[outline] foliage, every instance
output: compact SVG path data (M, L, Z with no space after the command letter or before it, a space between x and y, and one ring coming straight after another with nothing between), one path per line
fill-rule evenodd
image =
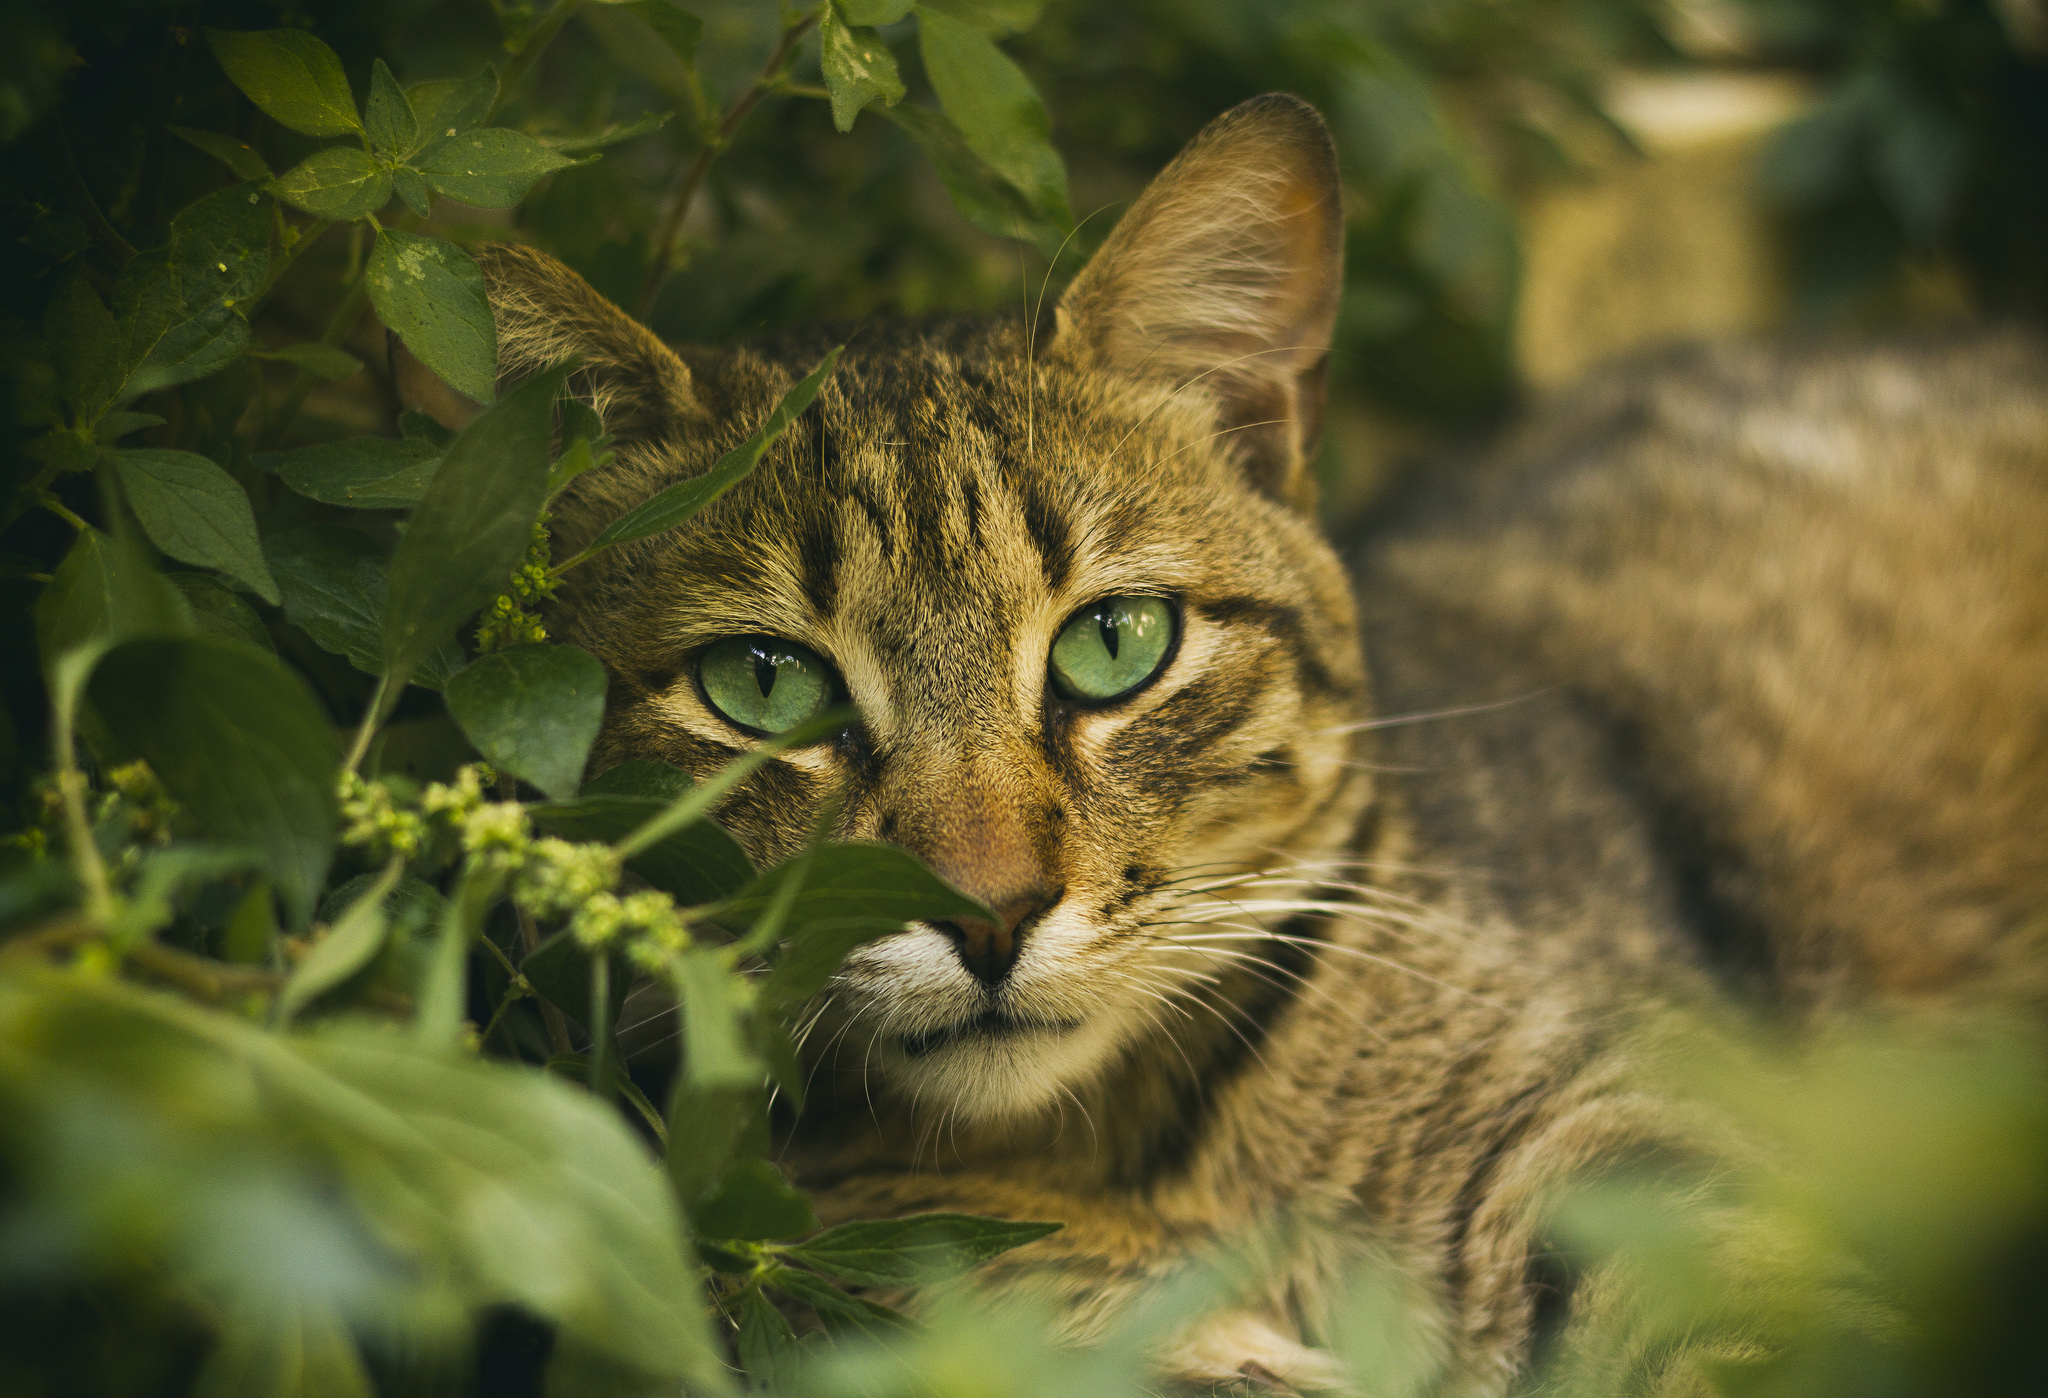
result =
M1012 256L1078 261L1110 220L1093 217L1230 101L1276 86L1305 92L1332 114L1346 158L1351 263L1338 353L1373 397L1447 415L1494 403L1506 387L1516 258L1506 196L1605 131L1594 78L1615 54L1660 52L1649 10L1628 0L1080 4L1078 0L822 0L794 7L645 0L369 6L88 2L0 16L0 134L11 240L0 302L19 463L4 508L0 1027L0 1386L13 1393L527 1392L544 1366L550 1393L725 1392L744 1381L793 1393L1139 1393L1148 1350L1231 1284L1228 1266L1183 1278L1091 1351L1058 1350L1029 1306L989 1315L955 1294L919 1328L859 1291L951 1278L1058 1225L935 1215L826 1228L767 1159L769 1102L803 1093L786 1018L860 941L977 909L896 848L821 844L759 871L710 813L798 729L701 784L656 762L585 773L603 707L603 668L545 629L555 582L595 551L676 527L750 472L835 368L830 356L710 471L634 507L574 558L553 557L547 503L611 451L598 418L548 374L498 393L495 338L470 240L534 239L672 336L714 339L811 316L1038 305ZM1754 1205L1828 1223L1798 1267L1891 1280L1879 1362L1908 1377L1975 1336L2018 1355L1969 1270L2006 1244L1988 1227L1923 1227L1886 1253L1858 1220L1950 1216L1974 1185L1960 1142L2000 1141L2009 1189L1983 1217L2038 1224L2043 1131L2011 1104L2040 1085L2033 1046L2010 1043L1940 1063L1896 1112L1901 1133L1936 1143L1897 1197L1857 1194L1856 1124L1789 1143ZM1593 1197L1560 1223L1587 1257L1640 1253L1652 1283L1703 1273L1691 1191L1656 1185ZM1369 1275L1333 1344L1375 1392L1420 1385L1400 1284ZM484 410L459 434L390 408L379 326ZM673 1063L636 1061L618 1031L632 981L658 983L680 1008ZM1837 1355L1833 1318L1785 1306L1777 1353ZM1653 1283L1653 1314L1681 1329L1707 1302ZM1779 1110L1736 1094L1730 1116Z

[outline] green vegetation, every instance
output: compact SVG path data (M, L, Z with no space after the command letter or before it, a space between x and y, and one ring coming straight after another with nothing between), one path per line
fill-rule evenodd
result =
M0 1389L17 1394L435 1394L704 1392L1043 1394L1140 1392L1144 1348L1231 1282L1223 1260L1086 1354L1055 1349L1027 1308L984 1316L956 1294L922 1327L847 1289L946 1279L1057 1226L940 1216L819 1228L767 1157L769 1101L802 1096L786 1017L860 940L975 909L896 849L822 845L758 871L708 813L758 756L703 784L644 761L584 779L605 688L597 661L546 636L546 597L588 553L676 526L746 474L834 368L829 358L711 472L635 507L575 558L551 556L547 502L610 445L551 375L511 390L459 435L392 408L376 323L457 389L493 399L495 338L468 241L533 239L674 338L719 339L804 319L946 309L1018 313L1102 236L1111 206L1220 108L1269 87L1299 90L1332 114L1352 205L1341 380L1369 400L1451 417L1494 407L1508 391L1517 258L1509 192L1568 170L1582 142L1609 139L1597 79L1617 57L1676 62L1652 7L1623 0L1050 4L1021 0L832 0L828 3L126 4L81 1L0 15L0 149L8 232L0 333L11 381L0 617ZM1732 1209L1792 1239L1766 1298L1736 1318L1772 1348L1724 1374L1729 1392L2007 1391L2042 1384L2038 1315L2048 1140L2040 1044L2020 1035L1908 1056L1882 1036L1712 1080L1786 1079L1784 1093L1722 1092L1772 1162L1712 1196L1688 1183L1610 1181L1559 1216L1571 1249L1638 1268L1649 1322L1673 1332L1726 1321L1718 1220ZM2004 5L1819 6L1774 38L1840 82L1835 101L1780 146L1773 184L1817 219L1863 220L1866 278L1919 249L1950 249L1987 291L2040 300L2041 62ZM1373 1391L1420 1391L1394 1279L1363 1277L1350 1324L1328 1338ZM675 1064L631 1060L616 1032L633 978L662 981L682 1008ZM1939 120L1862 96L1878 70L1918 84ZM1553 1380L1588 1385L1610 1359L1595 1335ZM805 715L762 754L834 721Z

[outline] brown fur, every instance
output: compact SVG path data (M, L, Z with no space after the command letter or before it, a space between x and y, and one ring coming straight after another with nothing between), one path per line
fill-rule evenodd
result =
M1985 987L2038 1000L2044 956L2023 928L2048 898L2030 819L2046 799L2048 354L2022 335L1878 349L1808 346L1708 351L1610 375L1546 411L1482 468L1394 509L1359 548L1353 586L1303 510L1340 254L1334 167L1319 119L1292 99L1263 98L1220 118L1137 204L1061 304L1059 333L1035 354L1020 326L947 323L863 330L819 400L750 480L681 531L615 551L575 574L557 623L614 677L600 762L648 755L707 772L753 741L710 711L692 679L695 654L719 636L762 632L799 641L835 663L863 717L842 737L775 761L722 810L757 859L787 854L835 793L842 836L899 840L987 902L1017 901L1017 969L993 990L971 978L940 931L918 927L857 952L804 1026L817 1084L784 1158L829 1220L941 1208L1066 1221L1065 1231L999 1261L987 1284L1050 1297L1080 1341L1220 1243L1259 1239L1261 1264L1242 1298L1160 1355L1174 1378L1312 1387L1341 1381L1318 1349L1347 1270L1367 1256L1393 1261L1416 1285L1415 1335L1443 1392L1499 1393L1529 1364L1556 1281L1541 1257L1541 1205L1571 1170L1638 1151L1710 1147L1710 1128L1642 1086L1638 1025L1732 984L1800 1008ZM676 357L538 253L489 253L504 369L515 376L572 354L620 442L618 464L574 486L557 515L561 550L742 439L830 341L818 335ZM1106 710L1060 703L1043 682L1051 637L1082 604L1128 591L1174 599L1185 634L1156 683ZM1661 1356L1631 1382L1684 1383L1682 1362ZM1617 1286L1595 1276L1577 1294L1598 1308Z

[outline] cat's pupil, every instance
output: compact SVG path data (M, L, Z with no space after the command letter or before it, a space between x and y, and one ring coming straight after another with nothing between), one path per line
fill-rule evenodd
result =
M754 672L757 685L761 694L765 698L770 694L776 682L778 668L775 658L764 650L757 649L754 653Z
M1125 619L1118 613L1105 609L1097 618L1103 646L1112 659L1116 659L1119 653L1121 622Z

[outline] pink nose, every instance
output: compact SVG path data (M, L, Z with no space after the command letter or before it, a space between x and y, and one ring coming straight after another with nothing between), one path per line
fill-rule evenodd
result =
M972 918L933 924L952 938L963 966L991 991L999 986L1013 967L1024 940L1037 918L1056 904L1063 891L1039 885L1002 899L984 898L999 919L996 923Z

